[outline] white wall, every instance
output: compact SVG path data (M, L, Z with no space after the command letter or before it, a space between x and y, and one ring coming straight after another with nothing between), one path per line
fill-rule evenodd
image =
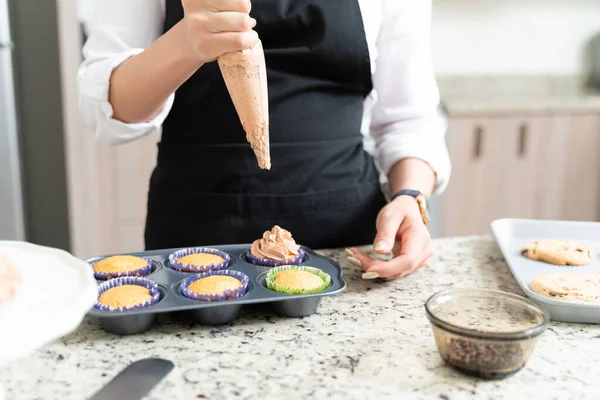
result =
M569 75L584 72L584 50L589 40L600 32L600 0L434 0L433 33L433 55L437 75Z
M77 10L78 18L79 22L83 24L84 31L88 34L87 28L88 28L87 24L91 19L93 15L95 6L96 6L97 0L77 0Z

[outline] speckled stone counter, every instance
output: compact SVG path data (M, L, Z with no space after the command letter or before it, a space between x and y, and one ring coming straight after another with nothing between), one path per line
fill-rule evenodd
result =
M435 242L437 253L430 266L402 280L393 282L363 281L360 272L346 262L342 251L323 251L341 261L349 287L341 295L324 299L317 314L304 319L286 319L273 316L261 310L251 310L234 323L220 327L192 326L180 321L159 325L144 334L122 337L105 334L95 320L86 320L76 332L36 352L30 357L0 371L0 383L6 387L8 399L84 399L89 397L132 361L148 357L163 357L173 361L177 367L149 394L148 399L434 399L505 399L528 398L561 399L597 399L600 392L600 326L553 323L542 337L528 365L515 376L501 381L484 381L461 375L445 365L438 355L423 306L425 299L435 292L452 287L474 287L491 288L521 293L491 237L441 239Z

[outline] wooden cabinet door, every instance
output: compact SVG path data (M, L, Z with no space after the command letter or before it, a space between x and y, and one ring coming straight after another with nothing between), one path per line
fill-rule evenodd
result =
M556 116L536 116L523 119L519 134L520 146L517 159L518 167L512 172L520 177L519 181L520 186L515 189L515 194L523 206L522 211L522 217L537 219L562 219L562 212L564 200L564 182L566 178L566 163L569 156L569 140L571 132L571 116L554 115Z
M523 120L521 135L523 145L521 155L518 159L518 167L511 173L516 173L520 182L515 198L519 199L525 217L538 219L595 221L599 219L600 201L600 115L548 115L527 118Z
M600 221L600 115L548 115L531 117L465 118L449 120L448 143L453 169L451 181L446 192L441 196L440 236L472 235L488 233L491 221L498 218L521 218Z
M448 134L448 146L453 169L451 181L441 200L442 206L440 236L448 236L482 234L489 232L489 223L494 219L506 216L525 216L531 208L528 197L519 193L516 189L525 185L528 177L518 172L523 161L519 159L520 135L521 120L517 118L450 119Z
M578 115L571 118L571 130L569 140L569 151L565 168L565 177L563 185L563 207L562 211L563 219L568 220L600 221L600 115Z

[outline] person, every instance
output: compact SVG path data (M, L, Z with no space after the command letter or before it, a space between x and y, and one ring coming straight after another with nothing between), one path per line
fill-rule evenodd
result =
M443 192L450 178L450 163L445 142L445 124L438 112L439 94L432 66L430 38L431 0L384 0L104 0L96 6L78 77L82 115L97 138L113 146L129 142L162 128L156 166L150 179L145 234L146 249L252 242L276 224L290 231L297 242L312 248L339 248L373 243L374 253L394 255L386 261L355 248L348 249L348 260L368 272L364 277L401 278L424 265L433 252L425 219L423 198ZM252 47L261 38L267 64L272 170L260 170L226 88L216 60L220 55ZM374 142L373 157L364 147L369 138Z

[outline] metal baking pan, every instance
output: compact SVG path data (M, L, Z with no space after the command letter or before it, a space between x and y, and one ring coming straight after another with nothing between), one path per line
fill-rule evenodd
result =
M200 324L215 325L228 323L237 318L244 305L263 303L268 303L277 314L288 317L304 317L315 313L322 298L342 292L346 286L339 264L304 247L305 257L301 265L319 268L332 277L331 286L323 292L304 295L292 295L272 291L265 286L264 279L270 268L251 264L245 260L245 254L251 245L225 245L223 246L203 246L217 249L229 254L232 258L227 269L242 272L248 276L250 281L247 292L244 296L231 300L216 302L203 302L184 297L179 288L181 281L195 274L176 271L169 266L168 255L182 248L122 254L144 257L152 260L152 272L144 277L158 284L161 295L159 302L149 307L137 311L115 312L102 311L94 308L89 311L88 315L100 319L103 329L107 332L122 335L140 333L151 328L158 313L187 312L193 321ZM85 260L91 265L101 259L115 254L110 254ZM98 284L105 282L98 280Z
M517 219L501 219L492 222L491 227L492 232L514 277L527 296L549 312L551 319L555 321L579 323L600 323L600 303L587 303L554 299L536 294L530 288L531 281L536 277L546 273L571 271L600 276L600 223L592 222L581 222ZM543 262L527 259L521 255L520 249L532 241L542 239L569 240L578 242L592 249L594 256L594 263L583 266L557 266Z

